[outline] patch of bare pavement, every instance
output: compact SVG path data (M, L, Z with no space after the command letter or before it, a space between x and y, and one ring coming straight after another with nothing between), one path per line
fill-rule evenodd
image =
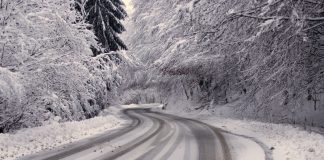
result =
M204 123L198 121L161 113L153 112L149 109L144 109L138 108L136 109L127 109L122 112L133 121L128 125L120 129L75 143L53 150L22 158L25 160L56 160L60 159L67 160L142 160L232 160L229 149L221 131Z

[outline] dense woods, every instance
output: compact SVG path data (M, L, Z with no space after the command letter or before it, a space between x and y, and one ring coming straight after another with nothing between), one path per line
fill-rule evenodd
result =
M324 34L324 21L323 2L314 0L260 0L256 1L244 0L216 1L212 0L162 1L145 1L134 0L135 11L126 27L131 31L125 36L132 54L136 55L149 70L139 72L136 80L131 80L125 90L128 103L139 101L160 101L166 104L171 109L197 110L202 109L207 109L230 116L260 119L265 121L297 123L323 126L324 66Z

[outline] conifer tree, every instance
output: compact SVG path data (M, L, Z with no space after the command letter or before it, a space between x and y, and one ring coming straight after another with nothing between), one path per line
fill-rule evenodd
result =
M121 50L122 49L127 50L127 47L118 35L122 33L125 29L121 22L121 21L127 17L127 14L123 7L124 3L120 0L77 0L77 8L81 13L85 19L85 21L93 26L94 32L102 46L105 50L105 52ZM101 53L97 51L93 51L95 56Z

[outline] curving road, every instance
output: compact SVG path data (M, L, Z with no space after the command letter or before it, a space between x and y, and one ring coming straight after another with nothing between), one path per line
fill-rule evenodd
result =
M105 134L76 143L57 150L42 153L24 158L24 159L39 160L56 160L60 159L67 160L130 160L231 160L231 156L225 140L220 131L202 122L161 113L153 112L148 109L127 109L122 112L133 121L131 124L121 129L116 130L109 134Z

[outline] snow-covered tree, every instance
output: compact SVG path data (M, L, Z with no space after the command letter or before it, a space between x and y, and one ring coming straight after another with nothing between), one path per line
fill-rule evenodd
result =
M0 6L0 132L6 132L24 127L31 127L49 123L53 121L57 121L80 120L96 116L100 110L115 102L116 89L121 80L118 71L118 66L123 64L121 55L114 53L107 53L93 58L90 46L98 48L95 34L88 29L89 25L80 20L80 15L75 9L73 0L1 0Z
M127 14L123 7L124 3L120 0L76 0L76 7L80 12L83 16L86 22L92 25L92 28L99 42L106 52L113 51L122 50L126 50L127 47L118 35L122 33L125 29L120 21L126 18ZM94 55L101 54L98 52L94 52Z
M229 0L223 1L203 0L146 1L140 0L132 0L135 10L127 26L128 31L125 38L133 54L150 68L143 73L146 83L141 82L138 86L144 85L141 90L132 83L127 88L141 94L146 90L154 88L156 93L161 93L155 99L162 97L165 103L189 101L194 101L193 106L197 104L202 105L196 108L206 108L227 103L237 103L233 110L241 116L255 118L266 119L270 121L281 121L312 124L324 126L321 116L324 112L323 104L324 88L324 61L323 54L324 16L322 0ZM141 76L133 78L135 84Z

